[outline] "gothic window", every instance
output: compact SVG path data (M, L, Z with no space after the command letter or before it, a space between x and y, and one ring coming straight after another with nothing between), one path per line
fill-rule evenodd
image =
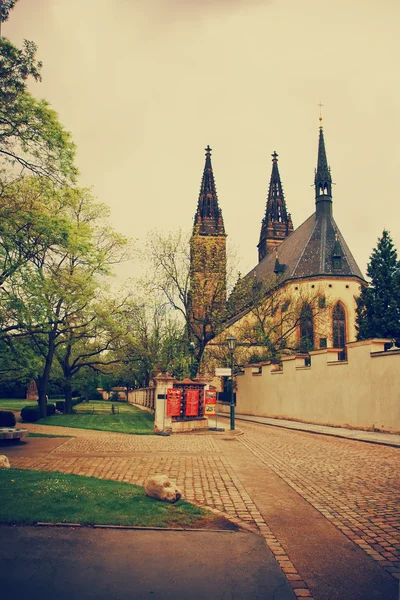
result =
M311 305L307 303L303 305L303 307L300 316L300 350L304 352L308 352L313 348L314 344L313 316Z
M342 304L338 302L335 306L333 312L333 344L334 348L344 348L346 341L346 327L345 312Z

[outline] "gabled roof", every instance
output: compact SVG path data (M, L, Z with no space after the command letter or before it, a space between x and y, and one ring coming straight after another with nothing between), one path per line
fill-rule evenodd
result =
M323 214L318 216L314 213L279 245L278 254L280 265L285 265L284 271L279 278L280 282L297 279L312 278L320 276L349 277L354 277L363 282L364 278L359 268L335 222L331 214ZM272 252L253 268L246 277L256 277L267 282L275 274L276 254ZM334 269L332 258L337 248L338 243L341 250L340 269Z

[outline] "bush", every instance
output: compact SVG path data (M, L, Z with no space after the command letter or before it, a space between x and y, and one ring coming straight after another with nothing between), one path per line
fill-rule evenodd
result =
M46 412L47 416L51 416L55 414L56 408L56 407L54 404L50 403L48 403L46 407Z
M16 423L16 420L13 412L12 411L4 410L0 410L0 427L14 427Z
M33 422L37 421L40 417L40 411L38 406L25 406L21 411L21 419L24 421L29 422Z
M97 390L89 394L89 400L103 400L103 396L101 392L98 392Z
M56 410L60 412L64 413L65 407L65 401L63 400L57 400L56 403Z

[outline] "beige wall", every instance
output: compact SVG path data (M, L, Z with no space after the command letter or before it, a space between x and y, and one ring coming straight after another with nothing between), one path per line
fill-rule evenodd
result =
M306 422L364 429L375 429L392 432L400 432L400 350L383 352L385 340L369 340L347 344L348 360L344 362L337 362L337 354L332 350L320 350L311 353L311 367L304 367L304 357L294 356L284 358L282 371L273 371L274 366L270 364L246 367L244 375L237 376L237 412L245 414L290 419Z

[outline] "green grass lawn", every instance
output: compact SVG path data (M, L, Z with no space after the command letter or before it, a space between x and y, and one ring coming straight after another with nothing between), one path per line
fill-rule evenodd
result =
M25 399L0 399L0 410L9 410L17 412L21 411L24 407L28 405L37 406L37 401L29 401Z
M86 404L81 404L74 407L76 414L68 415L56 415L38 420L36 424L99 430L123 433L146 435L154 434L154 418L151 414L136 407L126 404L120 404L115 408L120 408L120 412L115 414L110 413L112 403L99 401ZM107 407L104 405L109 405L109 409L107 414L102 414ZM83 411L86 407L89 413Z
M143 488L126 483L103 480L97 478L52 472L33 471L18 469L5 469L0 471L0 523L72 522L89 525L95 524L132 525L147 527L224 527L222 518L182 500L173 505L155 500L146 496ZM229 527L229 522L225 522L225 527Z
M86 402L84 401L74 407L75 412L80 413L85 413L110 414L112 410L112 405L114 405L114 409L117 414L121 414L132 413L133 406L126 402L117 402L103 401L100 400L96 401L92 401Z

